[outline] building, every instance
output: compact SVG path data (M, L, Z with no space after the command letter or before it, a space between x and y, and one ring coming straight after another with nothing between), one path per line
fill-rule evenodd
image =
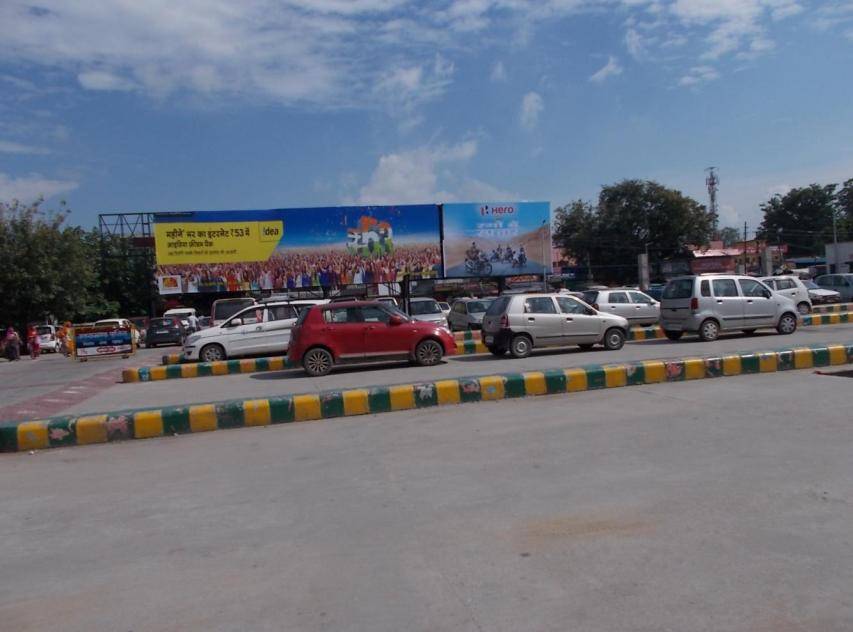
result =
M846 242L839 242L837 245L837 255L834 251L835 247L834 243L825 245L825 259L831 270L838 273L853 272L853 240ZM833 269L832 266L837 263L837 267Z
M724 248L722 241L711 241L707 247L688 246L691 255L690 264L691 271L695 274L708 273L734 273L742 271L746 273L762 274L762 258L765 252L769 251L771 256L771 264L774 270L781 267L784 262L784 256L788 250L787 245L768 245L765 241L755 240L740 242Z

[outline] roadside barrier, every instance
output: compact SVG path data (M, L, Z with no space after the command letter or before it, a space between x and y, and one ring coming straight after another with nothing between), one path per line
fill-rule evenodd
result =
M573 368L511 373L403 384L210 403L0 423L0 451L9 452L147 438L249 426L261 426L474 402L576 392L589 390L791 370L853 363L853 342L718 356L603 364Z
M849 312L853 309L853 303L838 303L832 304L813 305L812 311L815 313Z

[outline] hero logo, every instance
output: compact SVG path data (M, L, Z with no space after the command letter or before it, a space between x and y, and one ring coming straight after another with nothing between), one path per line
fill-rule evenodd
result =
M516 207L512 206L494 206L484 205L480 207L480 212L481 216L498 216L511 215L516 213Z

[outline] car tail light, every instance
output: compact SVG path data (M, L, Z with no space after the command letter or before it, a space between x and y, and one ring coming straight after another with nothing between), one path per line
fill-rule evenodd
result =
M691 311L695 312L699 310L699 305L698 298L694 297L692 299L691 297L690 307Z
M502 314L500 320L500 327L503 329L509 329L509 319L507 314Z

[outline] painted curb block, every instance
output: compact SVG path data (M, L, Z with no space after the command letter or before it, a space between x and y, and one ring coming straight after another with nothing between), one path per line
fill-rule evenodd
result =
M812 311L816 313L848 312L853 311L853 303L839 303L835 304L813 305Z
M853 342L716 356L595 365L573 368L501 374L385 386L378 386L267 398L73 416L66 416L32 421L0 422L0 452L10 452L165 436L239 427L257 426L370 414L419 408L617 387L791 370L853 363Z

